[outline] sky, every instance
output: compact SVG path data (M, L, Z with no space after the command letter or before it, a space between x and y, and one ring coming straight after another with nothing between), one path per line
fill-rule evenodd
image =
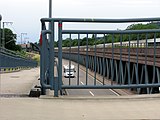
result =
M103 18L110 19L131 18L141 18L156 17L160 17L160 0L52 0L52 7L53 5L52 13L52 17L57 18ZM14 33L18 35L17 40L19 44L21 40L21 33L27 33L27 35L22 35L23 42L27 41L32 42L38 42L41 29L41 26L40 19L48 17L49 13L48 15L49 0L0 0L0 13L2 16L2 22L14 22L11 26L10 24L5 24L5 27L12 29ZM72 24L66 24L65 26L64 24L64 29L117 29L124 29L128 26L126 25L97 25L93 26L93 24L87 25L76 24L70 25Z

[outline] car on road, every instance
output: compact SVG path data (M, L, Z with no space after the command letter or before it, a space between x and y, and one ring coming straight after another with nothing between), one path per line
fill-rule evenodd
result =
M75 66L71 64L72 65L63 65L64 73L64 77L67 77L65 78L70 77L75 77L75 71L76 73L75 68Z

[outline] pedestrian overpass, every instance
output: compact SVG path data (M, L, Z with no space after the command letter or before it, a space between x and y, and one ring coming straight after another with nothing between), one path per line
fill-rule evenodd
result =
M133 23L146 23L150 22L154 23L160 21L160 18L147 18L125 19L90 19L50 18L41 18L42 28L42 40L41 51L40 74L40 80L42 88L42 94L45 94L46 89L54 90L54 96L58 97L60 92L63 89L127 89L132 90L139 94L146 93L144 94L159 93L160 81L160 49L158 41L158 33L160 33L160 29L154 29L132 30L111 30L107 29L103 30L100 27L99 30L67 30L63 28L63 24L68 23L72 24L76 23L87 24L92 23L93 25L100 24L110 24ZM73 61L77 63L76 84L71 84L71 78L69 78L68 84L63 84L62 78L63 76L62 59L66 59L69 61L68 64L71 65ZM85 82L84 86L79 84L80 75L79 70L81 65L85 66L86 70ZM70 46L64 49L62 46L63 35L69 35L70 42ZM88 83L88 71L91 70L95 73L94 74L93 84ZM97 85L96 82L97 77L96 74L98 73L103 77L102 81L103 85ZM78 42L78 46L71 46L71 42L73 35L77 37ZM94 44L90 47L88 42L90 35L94 35ZM58 31L58 48L54 48L54 44L56 33L56 31ZM85 46L80 46L81 36L86 36ZM101 35L101 45L97 45L95 41L99 40L98 35ZM141 40L141 36L146 36L142 44ZM132 36L135 35L136 39L133 44ZM116 36L118 36L119 41L120 42L116 43ZM106 78L111 84L105 84ZM127 42L124 42L124 36L127 37ZM149 39L149 35L153 36L152 40ZM106 38L109 34L112 38ZM56 56L58 59L56 62L54 59ZM58 75L54 75L56 70ZM152 41L152 44L149 44L149 41ZM49 24L49 28L45 27ZM56 25L58 25L58 30L57 30ZM111 43L107 42L111 40Z

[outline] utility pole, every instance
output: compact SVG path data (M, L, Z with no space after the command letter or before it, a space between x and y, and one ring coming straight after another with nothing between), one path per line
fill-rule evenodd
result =
M13 22L3 22L3 27L2 40L2 47L5 48L5 29L4 28L5 24L11 24L12 26Z
M28 44L29 40L28 42L25 41L30 39L28 38L30 37L25 37L24 39L24 43L27 44Z
M27 35L27 33L21 33L21 45L22 43L22 39L23 35Z

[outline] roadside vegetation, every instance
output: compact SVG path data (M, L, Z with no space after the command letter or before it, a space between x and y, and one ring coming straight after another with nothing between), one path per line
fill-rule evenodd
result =
M13 51L21 51L22 49L20 45L16 45L16 41L17 35L15 34L13 34L12 30L8 29L9 28L4 28L5 34L5 48ZM0 32L2 38L2 28L1 30L1 34Z
M15 34L13 34L12 30L8 29L9 28L4 28L5 34L5 48L11 51L12 51L13 54L18 55L19 55L24 58L36 60L39 64L40 58L40 57L38 53L36 53L26 52L24 49L23 51L21 46L16 44L17 35ZM0 32L1 36L2 38L2 31L3 31L1 28L1 34Z
M28 58L29 58L38 62L38 66L40 63L40 55L36 53L28 52L26 52Z

